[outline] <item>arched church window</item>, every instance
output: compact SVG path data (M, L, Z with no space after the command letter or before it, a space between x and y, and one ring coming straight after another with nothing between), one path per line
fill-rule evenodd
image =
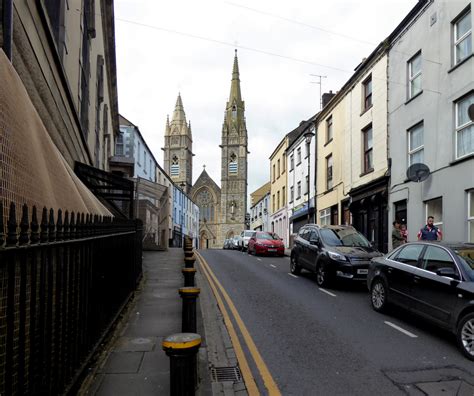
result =
M237 115L237 109L236 105L233 105L232 110L232 115L233 119L236 119Z
M177 156L175 154L172 159L170 170L170 174L172 177L175 176L179 176L179 160Z
M228 168L229 174L237 174L238 172L238 167L237 156L232 152L230 156Z
M198 194L196 198L196 202L200 209L200 221L213 222L214 220L214 202L211 194L208 189L202 189Z

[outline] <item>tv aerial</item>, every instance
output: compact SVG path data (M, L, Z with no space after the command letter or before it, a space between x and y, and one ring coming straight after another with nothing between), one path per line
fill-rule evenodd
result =
M416 163L414 164L413 164L408 168L406 173L407 177L410 181L416 182L420 182L424 181L428 178L430 174L430 170L428 166L426 164L420 163Z

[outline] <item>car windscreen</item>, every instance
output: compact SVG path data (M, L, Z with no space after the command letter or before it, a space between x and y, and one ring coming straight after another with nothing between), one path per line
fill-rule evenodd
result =
M474 249L464 249L460 248L462 249L456 249L455 252L459 259L459 260L468 274L470 278L471 281L474 281Z
M352 246L370 247L371 245L363 235L353 229L347 229L343 228L339 229L324 229L324 228L320 230L322 240L326 245L331 246Z
M247 231L244 233L244 237L253 237L251 236L255 233L252 231Z
M276 237L276 234L264 233L258 233L256 236L257 239L273 240L277 240L279 239L277 235Z

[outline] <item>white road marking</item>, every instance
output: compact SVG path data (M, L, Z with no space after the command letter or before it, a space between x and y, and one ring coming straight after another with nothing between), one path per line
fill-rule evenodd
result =
M258 261L263 261L259 258L257 258Z
M299 277L290 273L287 274L295 278L297 278Z
M272 264L270 264L271 267L276 268L276 266Z
M390 322L386 321L384 321L384 323L399 331L412 338L417 338L418 336L396 325Z
M336 294L333 293L326 290L322 288L319 288L319 290L331 296L336 297Z

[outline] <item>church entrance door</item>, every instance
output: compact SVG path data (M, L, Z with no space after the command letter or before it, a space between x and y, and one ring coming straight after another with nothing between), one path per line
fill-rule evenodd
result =
M209 239L207 233L204 231L203 231L200 236L200 248L203 249L208 249L209 247Z

